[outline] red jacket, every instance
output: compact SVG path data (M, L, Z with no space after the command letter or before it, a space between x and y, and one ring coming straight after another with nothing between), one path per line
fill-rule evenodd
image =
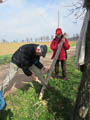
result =
M65 41L63 45L59 54L59 55L58 59L61 60L65 60L66 59L65 54L65 48L67 51L70 47L69 43L68 42L67 38L65 38ZM57 37L51 42L50 47L53 51L53 55L52 55L51 59L53 59L55 55L58 48L58 46L59 42L58 44L59 40Z

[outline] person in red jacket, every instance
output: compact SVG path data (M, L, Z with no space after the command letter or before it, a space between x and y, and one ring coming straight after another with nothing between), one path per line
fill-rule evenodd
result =
M67 51L70 47L69 42L68 44L68 40L69 39L65 38L65 41L62 47L57 60L55 66L55 76L53 77L58 78L59 78L59 62L61 61L62 74L62 78L65 80L67 80L66 73L66 49ZM56 35L54 39L52 41L50 45L51 50L53 50L53 54L51 58L52 59L53 59L55 55L58 48L58 44L59 44L61 40L60 39L63 34L62 35L62 31L61 28L57 28L56 31Z

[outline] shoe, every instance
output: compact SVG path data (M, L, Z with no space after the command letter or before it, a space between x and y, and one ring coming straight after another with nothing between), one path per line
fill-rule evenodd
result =
M69 80L65 77L61 78L64 80Z
M58 75L54 75L53 78L55 79L56 77L56 79L61 77Z
M46 88L49 89L53 89L55 88L49 85L47 85Z

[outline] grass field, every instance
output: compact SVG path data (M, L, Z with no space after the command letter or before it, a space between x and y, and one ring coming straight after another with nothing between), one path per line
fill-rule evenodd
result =
M4 55L13 54L16 50L17 49L22 45L27 44L27 43L23 42L25 43L0 43L0 56ZM46 44L49 48L50 46L50 42L37 42L37 44ZM70 46L76 46L76 41L70 41ZM28 44L29 44L30 43L28 43Z
M6 64L10 62L11 58L12 55L10 54L11 55L6 55L0 56L0 64Z
M12 54L21 46L25 44L30 44L26 42L22 42L24 43L0 43L0 55L5 55ZM45 45L50 46L50 42L38 42L35 44L47 44Z
M0 113L0 120L37 120L71 120L72 113L76 97L77 92L78 90L78 86L80 82L81 74L81 72L76 69L75 66L75 57L70 58L72 59L67 60L67 75L68 79L67 81L63 81L61 78L57 79L55 79L51 78L49 82L49 83L53 88L46 90L44 97L44 102L40 101L39 101L38 97L40 92L41 87L42 86L36 83L33 83L34 87L33 89L30 85L30 83L22 88L18 89L15 93L11 94L7 97L5 99L7 104L6 108L2 111ZM61 72L61 69L60 70Z

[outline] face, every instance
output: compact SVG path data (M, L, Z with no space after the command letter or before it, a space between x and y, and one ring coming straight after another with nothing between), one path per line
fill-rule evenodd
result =
M62 35L57 35L57 38L60 38L61 36Z
M37 48L36 49L35 51L37 56L41 56L41 50Z

